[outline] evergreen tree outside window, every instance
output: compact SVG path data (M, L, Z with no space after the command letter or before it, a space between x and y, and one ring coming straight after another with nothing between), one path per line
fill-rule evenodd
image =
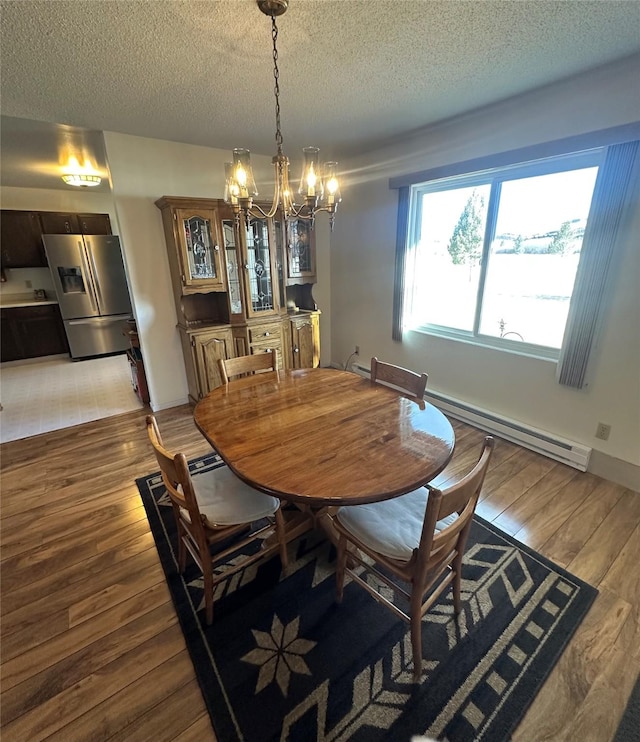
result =
M479 263L482 255L483 233L482 229L483 225L484 200L475 189L467 201L454 230L448 248L452 261L455 265L464 264L472 266Z

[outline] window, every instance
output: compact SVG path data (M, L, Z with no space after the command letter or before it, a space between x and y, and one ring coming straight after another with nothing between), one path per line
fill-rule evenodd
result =
M543 357L558 358L563 339L596 179L604 150L594 150L412 185L409 190L408 216L404 282L404 329L416 329Z

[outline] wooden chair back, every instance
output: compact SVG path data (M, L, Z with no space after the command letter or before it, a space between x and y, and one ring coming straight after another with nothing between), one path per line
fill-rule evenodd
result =
M345 572L377 600L411 625L411 637L415 682L420 681L422 670L422 618L449 585L453 588L454 612L459 615L461 608L461 576L463 555L476 506L487 470L494 442L492 437L486 437L478 462L471 471L458 482L443 490L427 486L429 491L418 545L407 559L392 558L377 551L360 537L356 536L336 518L335 525L340 534L336 575L338 601L342 600ZM392 593L403 593L411 605L408 614L364 578L363 572L375 575L377 584L387 584ZM457 512L457 518L437 532L437 522ZM409 593L389 577L389 572L411 587ZM376 563L385 567L385 572L376 568ZM371 558L366 562L359 552ZM355 570L354 565L360 565L364 570Z
M451 561L450 557L463 553L473 517L486 474L495 439L487 435L478 461L472 470L460 480L444 490L437 489L428 485L429 494L421 538L416 561L422 565L427 573L447 565ZM439 532L435 531L436 523L454 514L458 516L452 524Z
M227 384L231 378L253 374L257 372L274 371L278 369L277 349L271 349L270 351L253 355L249 355L228 359L219 359L218 364L221 377L223 383Z
M371 381L399 388L420 400L423 400L428 378L426 373L418 374L410 370L395 365L380 361L376 357L372 357L371 362Z
M283 567L288 565L287 542L284 520L279 506L272 516L265 517L267 524L251 529L251 522L241 519L228 525L220 525L210 522L200 511L186 457L181 453L173 455L165 448L154 416L149 414L146 418L147 432L155 454L167 492L170 498L176 523L178 547L178 568L181 574L185 571L188 553L202 572L205 597L205 613L207 624L211 624L213 617L213 602L215 585L253 562L268 558L278 550ZM236 555L243 548L253 541L260 541L263 547L231 563L227 562L224 570L214 575L214 565L222 564L232 555ZM264 547L270 536L275 536L270 547ZM200 475L215 477L215 469ZM246 509L242 515L247 517Z
M192 533L194 540L200 544L206 541L201 516L195 495L186 457L181 453L171 454L164 446L156 420L153 415L148 415L146 419L147 433L153 448L162 477L173 507L176 520L181 522L188 531ZM187 512L189 517L185 518L180 510Z

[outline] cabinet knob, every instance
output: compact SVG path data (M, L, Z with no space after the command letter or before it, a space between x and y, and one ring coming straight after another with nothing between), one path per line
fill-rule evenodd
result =
M264 337L269 337L271 333L268 331L267 330L264 334Z
M299 349L296 345L293 349L294 354L295 353L299 353Z
M220 249L219 245L218 244L214 244L213 247L214 251L219 251Z
M271 353L272 351L272 349L270 348L265 348L264 352L267 353Z

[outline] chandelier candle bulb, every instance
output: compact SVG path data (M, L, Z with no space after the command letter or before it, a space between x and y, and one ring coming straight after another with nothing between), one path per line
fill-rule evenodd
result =
M317 197L316 187L318 183L318 179L316 173L319 172L319 149L315 147L307 147L303 149L304 161L302 174L299 191L300 194L313 199Z
M237 188L237 193L238 199L242 199L249 200L258 195L252 170L249 149L237 148L233 150L233 179Z
M312 167L309 171L307 178L308 187L307 194L309 196L315 196L316 177Z
M225 168L225 193L224 200L234 206L238 204L239 188L234 176L233 163L228 161L224 166Z
M324 191L324 202L329 209L335 209L341 199L338 180L336 176L336 170L337 162L326 162L323 169Z

